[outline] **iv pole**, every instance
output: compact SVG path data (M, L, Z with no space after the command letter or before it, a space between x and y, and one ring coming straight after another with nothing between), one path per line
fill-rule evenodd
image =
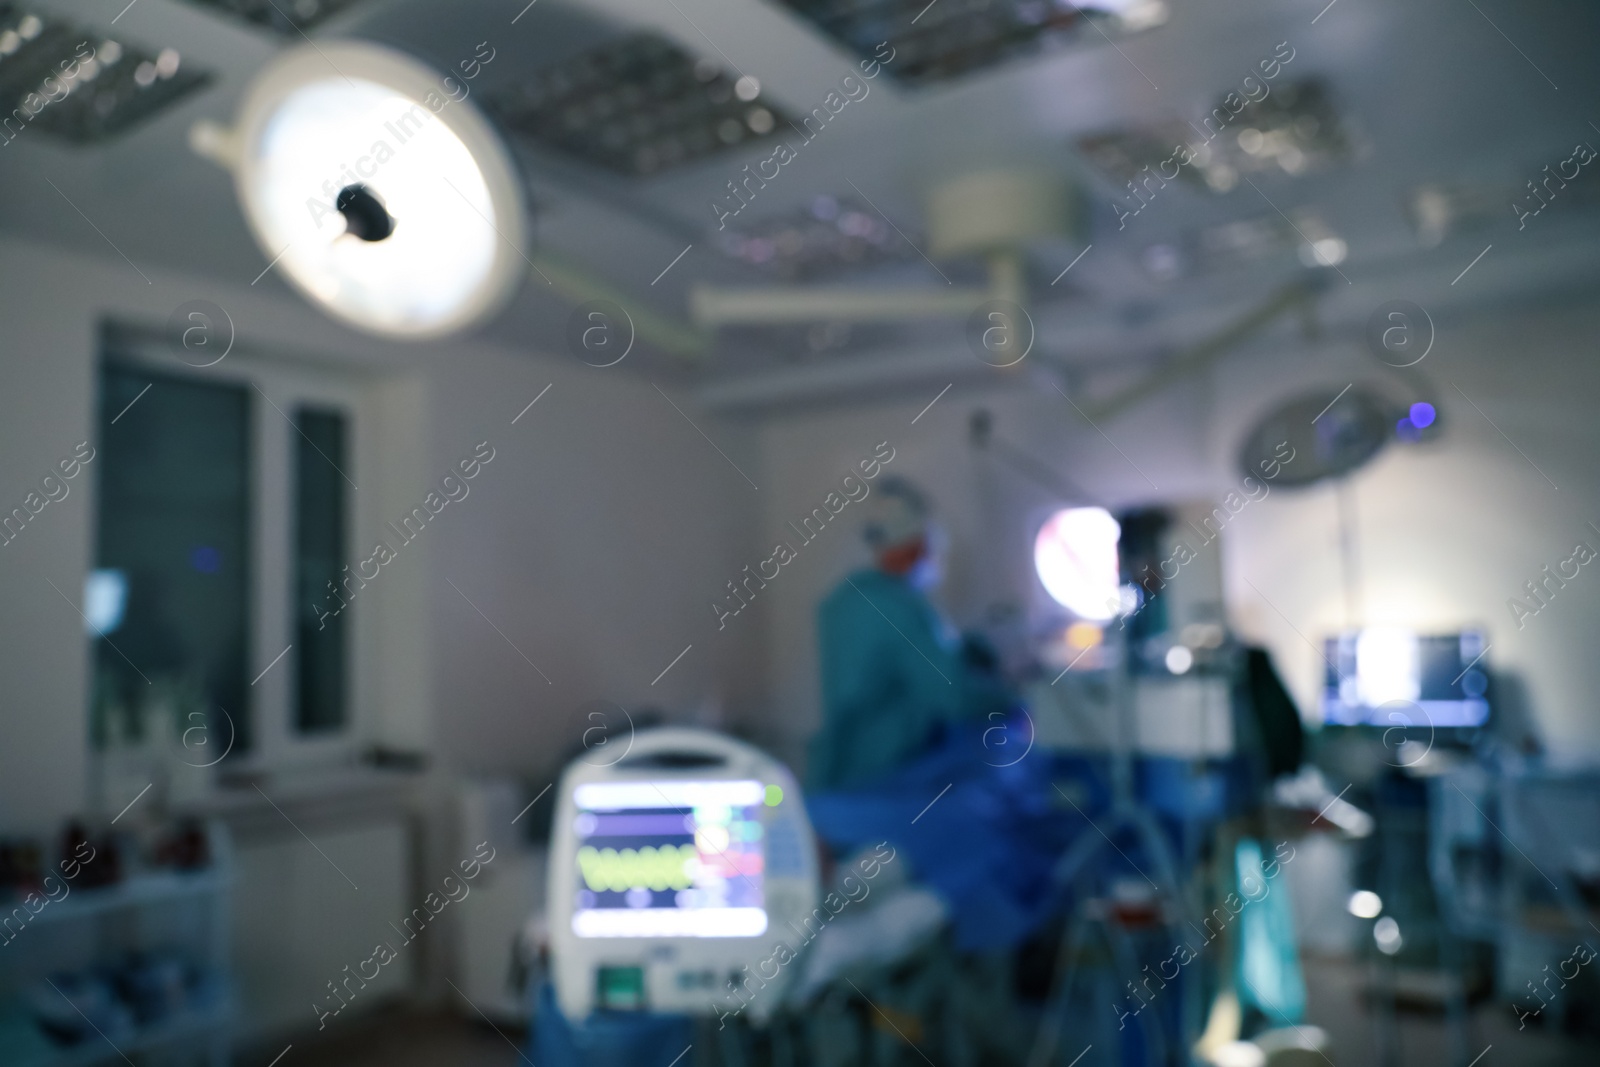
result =
M1137 800L1134 785L1134 753L1138 741L1130 654L1125 631L1108 632L1107 647L1112 654L1113 702L1116 718L1111 755L1112 803L1106 817L1098 823L1066 798L1095 832L1081 834L1057 863L1052 877L1057 887L1069 887L1108 846L1153 887L1164 909L1170 908L1182 918L1187 909L1173 854L1157 822ZM973 413L968 427L972 446L987 451L1043 489L1064 500L1088 503L1093 499L1079 487L1021 449L994 435L992 413L981 409ZM1055 1051L1068 998L1072 991L1075 966L1071 958L1082 923L1072 923L1063 934L1044 1018L1026 1063L1030 1067L1046 1067ZM1154 878L1138 867L1115 842L1115 834L1127 830L1138 840L1154 869ZM1127 951L1113 952L1120 964L1128 964ZM1159 1035L1151 1044L1152 1051L1162 1045Z

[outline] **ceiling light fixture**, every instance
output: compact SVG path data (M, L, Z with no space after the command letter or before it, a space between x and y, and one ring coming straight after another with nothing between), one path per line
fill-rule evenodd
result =
M632 33L556 63L530 70L522 79L489 95L486 107L513 138L630 176L649 176L717 154L744 150L752 141L795 123L763 95L758 78L725 72L717 63L692 56L669 39L648 30Z
M189 0L189 2L276 32L286 37L295 37L359 2L359 0Z
M895 80L908 84L932 84L1028 57L1048 53L1079 40L1094 43L1153 28L1168 20L1166 0L986 0L980 3L929 4L924 0L779 0L784 6L815 25L822 33L864 59L871 59L890 25L897 28L893 44L901 58L885 68Z
M869 205L854 198L818 195L805 207L739 227L731 226L717 235L717 247L736 262L780 276L785 281L809 281L846 274L890 262L918 259L916 252L885 217L876 215ZM907 220L904 225L921 248L914 225Z
M1239 94L1227 92L1199 122L1178 119L1103 131L1078 138L1076 147L1100 172L1117 184L1148 182L1151 173L1160 173L1162 185L1176 179L1221 195L1234 189L1243 173L1275 172L1297 177L1354 159L1365 142L1335 106L1330 90L1318 79L1276 85L1261 99L1247 102L1236 112L1225 103ZM1213 133L1210 124L1233 112L1232 123ZM1430 203L1429 208L1436 215L1440 208Z
M111 138L202 87L212 79L209 73L182 62L175 48L153 50L108 39L84 25L48 13L42 17L0 0L0 116L6 120L0 131L0 142L8 143L30 129L78 144L96 143Z
M520 177L499 136L472 103L450 99L438 74L410 56L364 41L325 41L286 52L261 72L247 92L232 131L204 122L191 130L191 146L231 169L248 223L264 254L306 298L352 326L383 336L423 339L450 334L482 321L499 309L522 280L527 230Z

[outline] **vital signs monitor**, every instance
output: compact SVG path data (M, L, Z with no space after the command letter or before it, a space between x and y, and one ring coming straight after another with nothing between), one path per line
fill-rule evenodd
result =
M710 730L665 728L637 734L627 755L607 767L576 760L562 775L553 826L547 888L554 984L560 1006L569 1019L582 1020L598 1007L709 1015L744 1003L729 993L737 986L759 1017L762 1005L773 1003L785 976L752 983L748 974L817 907L819 894L816 849L796 781L784 766L753 747Z

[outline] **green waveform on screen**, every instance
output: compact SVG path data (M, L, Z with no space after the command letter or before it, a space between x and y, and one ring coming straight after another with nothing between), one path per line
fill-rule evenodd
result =
M670 846L614 849L585 846L577 851L577 860L584 883L592 891L625 891L635 888L645 888L655 891L686 889L692 885L690 864L698 861L698 852L692 844Z

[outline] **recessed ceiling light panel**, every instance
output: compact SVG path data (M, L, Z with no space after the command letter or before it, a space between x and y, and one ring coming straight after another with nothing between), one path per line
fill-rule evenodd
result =
M647 176L718 153L742 148L791 124L791 120L763 96L757 78L728 73L711 60L697 59L657 33L637 32L535 72L493 96L488 107L508 131L543 147L628 175Z
M785 6L812 23L827 36L864 58L872 58L879 43L891 38L897 58L883 69L898 81L909 84L934 83L1019 59L1044 53L1079 40L1101 41L1161 25L1168 16L1166 0L951 0L938 5L922 0L779 0ZM1091 19L1098 30L1089 32Z
M803 208L744 227L730 228L718 235L717 246L736 262L777 275L787 281L809 281L842 275L888 262L918 259L916 252L888 221L854 198L819 195Z
M361 1L359 0L189 0L189 2L262 27L268 28L287 37L294 37Z
M76 143L92 143L107 139L164 108L211 80L209 75L186 63L174 48L148 50L123 40L106 38L101 32L53 15L39 15L8 3L0 3L0 136L0 142L8 143L30 129Z
M409 56L367 42L327 41L287 52L261 73L246 95L231 142L236 184L250 226L264 253L303 295L353 326L381 335L419 339L453 333L497 311L521 280L527 229L520 178L500 139L473 105L448 98L439 75Z
M1358 140L1349 123L1335 109L1328 89L1317 79L1280 85L1259 101L1245 104L1235 116L1221 102L1198 122L1170 121L1142 127L1111 130L1079 138L1077 147L1099 171L1119 184L1149 182L1153 173L1162 186L1174 178L1222 195L1235 189L1242 173L1277 172L1295 177L1347 161L1357 154ZM1213 117L1228 116L1226 124Z

